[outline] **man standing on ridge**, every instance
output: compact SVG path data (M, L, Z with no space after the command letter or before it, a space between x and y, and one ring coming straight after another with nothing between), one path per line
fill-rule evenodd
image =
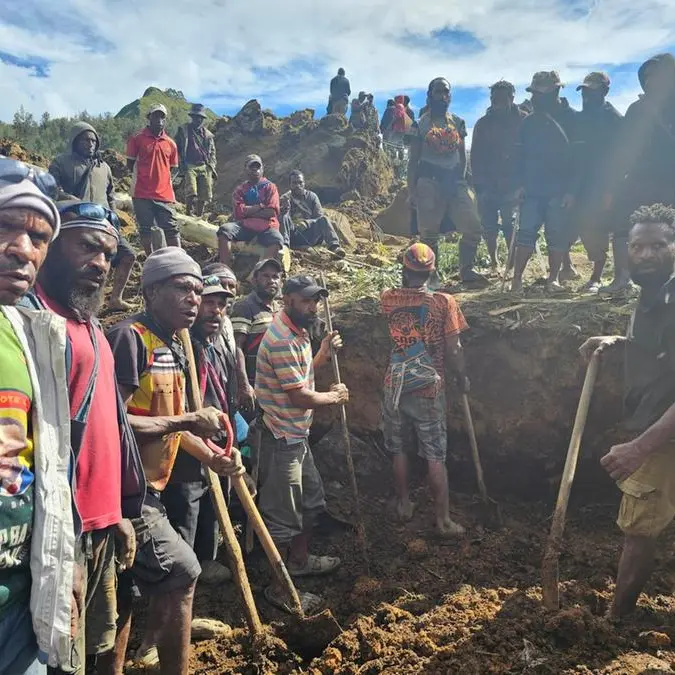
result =
M191 121L178 129L176 140L181 170L184 174L187 185L185 194L186 200L186 211L188 215L203 216L205 205L213 200L213 181L217 177L216 162L216 150L214 136L205 126L206 117L205 108L202 104L193 104L189 113Z
M460 279L466 283L486 283L487 279L473 270L482 230L475 199L466 182L466 150L465 146L466 128L465 122L456 115L448 112L451 100L451 84L444 78L438 77L429 84L428 95L429 110L421 116L415 128L411 130L411 142L408 166L408 187L411 201L417 208L417 222L421 238L437 254L443 219L449 217L462 235L459 245Z
M165 105L159 104L151 107L147 115L148 125L141 131L129 139L127 145L127 163L129 170L135 174L132 192L133 202L141 239L146 256L152 252L152 227L156 225L163 230L168 246L180 246L179 226L172 205L176 201L172 183L172 170L179 165L178 151L176 144L165 131L167 112Z
M263 258L279 258L284 242L280 229L279 217L280 213L280 201L277 185L264 177L264 170L262 160L258 155L253 154L246 157L245 164L248 179L236 188L232 197L234 222L222 224L218 231L219 258L221 263L232 266L232 242L249 242L256 238L259 245L265 247Z
M100 156L100 138L94 127L85 122L79 122L73 125L70 138L70 151L57 156L50 165L49 170L62 190L67 194L67 198L71 197L87 202L92 202L114 210L113 181L112 171L107 163ZM120 235L116 255L111 264L115 271L110 299L108 305L111 310L129 311L133 306L121 299L136 258L136 253L127 240Z
M347 108L349 103L349 97L351 93L350 81L346 78L344 68L339 68L336 76L330 81L330 93L327 114L337 114L346 115Z
M471 150L471 166L473 182L477 195L485 238L492 266L497 268L497 240L501 223L501 227L508 250L513 230L513 219L518 206L515 196L515 145L522 122L526 116L515 103L515 87L509 82L502 80L490 86L490 98L491 104L485 115L478 120L474 128Z

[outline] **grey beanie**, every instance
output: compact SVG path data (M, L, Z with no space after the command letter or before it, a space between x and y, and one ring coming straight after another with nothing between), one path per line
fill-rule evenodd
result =
M199 265L180 247L168 246L155 251L146 259L142 273L142 288L164 281L169 278L180 275L191 275L201 280L202 274Z
M35 211L49 222L53 230L52 241L57 237L60 227L60 215L53 201L48 197L30 180L25 179L18 183L0 180L0 209L17 208L25 208Z

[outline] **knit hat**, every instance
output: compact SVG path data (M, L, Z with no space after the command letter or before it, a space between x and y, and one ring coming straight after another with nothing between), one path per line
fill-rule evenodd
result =
M99 204L77 200L60 201L57 206L62 219L61 226L61 232L69 229L82 228L98 230L113 237L119 241L120 237L120 224L119 219L115 212Z
M423 243L415 243L408 248L404 253L403 258L403 264L405 268L415 272L432 272L435 268L435 255L432 249L427 245Z
M19 182L5 181L0 180L0 210L12 208L23 208L33 210L46 219L51 225L53 232L52 241L58 235L60 228L60 216L54 203L29 179L24 179Z
M142 273L142 288L161 282L178 275L191 275L201 280L202 274L199 265L180 247L168 246L155 251L146 259Z

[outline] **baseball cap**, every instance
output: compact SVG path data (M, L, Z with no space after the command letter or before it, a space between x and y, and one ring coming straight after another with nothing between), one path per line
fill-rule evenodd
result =
M415 272L432 272L435 268L435 255L433 250L426 244L418 242L406 249L403 255L403 264L405 268Z
M534 74L530 86L526 88L526 91L531 92L543 93L543 94L552 92L556 89L564 86L557 71L553 70L554 71L539 71Z
M301 275L289 278L285 283L282 290L282 295L287 295L295 292L305 299L312 298L318 295L324 297L328 297L329 293L326 288L318 284L314 278L309 276Z
M607 73L603 72L591 72L584 78L583 83L576 88L578 91L585 88L593 90L610 87L610 79Z
M256 163L256 162L262 166L263 162L260 156L256 154L251 154L246 157L245 162L245 167L248 168L252 163Z
M276 268L278 272L282 273L284 270L283 266L280 261L274 258L267 258L259 261L254 267L252 272L252 276L258 273L262 269L266 266L270 265Z
M230 297L234 297L234 293L222 286L220 279L217 275L204 276L203 283L203 289L202 296L214 294L222 294Z
M162 104L154 104L148 111L147 116L149 116L156 112L161 112L166 116L168 116L168 112L166 107Z

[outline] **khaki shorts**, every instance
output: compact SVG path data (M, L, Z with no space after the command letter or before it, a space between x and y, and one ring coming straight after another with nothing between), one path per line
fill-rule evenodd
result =
M458 232L462 234L462 241L467 244L479 244L481 236L482 228L475 196L466 183L461 181L451 187L444 186L440 182L424 177L420 177L417 182L417 218L419 234L424 241L435 241L439 239L443 220L447 217L453 222Z
M211 169L206 165L188 166L186 171L185 198L196 197L201 201L207 202L212 200L213 196L213 175Z
M652 456L631 476L618 484L623 493L617 523L623 532L628 535L655 538L675 519L675 446L671 444Z

